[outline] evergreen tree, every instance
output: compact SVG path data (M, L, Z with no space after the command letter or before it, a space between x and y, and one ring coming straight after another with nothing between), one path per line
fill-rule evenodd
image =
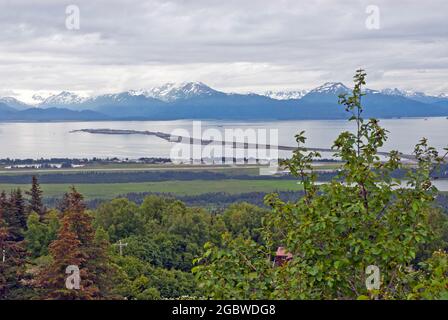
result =
M4 202L0 206L0 299L3 299L7 291L8 282L5 261L3 261L6 254L7 247L6 244L9 234L7 226L5 221L3 217L3 210ZM4 192L1 194L4 195Z
M8 206L9 203L8 202L7 196L4 190L0 193L0 208L3 208L3 211L5 211L7 206Z
M9 228L9 233L13 241L22 241L24 238L24 233L27 227L26 221L25 206L23 197L20 188L15 190L11 191L10 196L8 200L2 199L4 201L4 218Z
M101 289L96 298L101 298L108 295L108 288L110 285L109 276L112 271L110 268L106 251L108 246L108 241L95 241L95 230L92 225L93 217L86 212L86 206L83 201L83 197L73 186L71 189L66 198L67 211L63 213L64 216L68 216L73 230L81 243L81 247L87 258L85 265L90 272L91 280L94 283Z
M107 241L99 240L95 241L95 231L92 225L92 217L85 211L86 207L82 196L73 186L70 191L64 198L64 206L65 210L62 214L62 226L59 232L58 239L52 242L49 250L53 260L51 267L40 276L39 282L46 292L45 296L54 299L101 299L108 295L110 267L106 251L107 247ZM66 277L65 268L70 265L74 265L78 266L81 272L82 292L75 293L66 291L63 280Z
M92 283L87 270L84 266L88 258L82 250L80 242L76 234L72 231L71 220L69 214L63 218L62 225L59 231L58 238L49 245L49 250L53 260L49 267L44 269L40 274L38 278L38 285L42 288L44 293L42 298L48 299L65 300L85 300L92 299L96 295L98 290ZM73 265L78 266L80 270L80 289L68 289L66 286L66 280L67 276L66 271L67 267Z
M24 272L25 253L23 247L23 242L14 241L12 236L4 218L4 212L3 207L0 207L0 300L5 299L10 299L14 298L14 291L19 289L22 287L21 282Z
M46 211L42 202L42 196L43 192L39 184L36 176L32 176L32 185L30 191L25 192L30 197L28 207L27 206L28 213L35 212L41 217L41 220Z

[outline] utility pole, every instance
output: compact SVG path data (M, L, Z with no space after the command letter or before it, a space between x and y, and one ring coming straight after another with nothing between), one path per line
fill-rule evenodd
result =
M119 247L120 256L124 255L123 254L123 247L125 247L129 244L127 243L122 243L122 242L120 239L118 244L113 244Z

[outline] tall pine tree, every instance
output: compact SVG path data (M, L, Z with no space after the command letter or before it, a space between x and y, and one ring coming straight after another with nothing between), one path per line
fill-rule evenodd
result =
M7 196L4 190L0 193L0 209L1 207L4 211L5 210L8 204L8 201Z
M0 203L0 299L4 299L8 291L8 278L6 269L7 269L5 262L6 262L6 252L10 250L7 245L7 241L9 236L8 228L7 227L6 222L3 217L3 208L6 203ZM4 195L4 191L2 194Z
M43 216L44 216L46 211L42 201L42 197L43 193L39 184L36 176L32 176L32 185L30 190L25 193L31 198L29 198L29 202L27 208L28 213L35 212L40 216L40 220L43 220Z
M50 246L50 253L53 258L53 262L48 271L43 273L40 277L40 282L43 287L47 289L47 297L55 299L77 298L88 299L100 299L108 297L110 277L110 267L104 243L95 241L95 231L92 225L92 218L86 211L86 207L83 201L83 196L72 187L69 193L64 197L63 206L65 210L62 214L62 219L63 223L59 233L58 239L53 242ZM66 276L64 272L66 267L72 264L77 265L81 272L82 292L67 294L65 291L64 282L61 282ZM48 296L48 292L59 292L56 294L52 294Z
M14 292L18 290L22 287L21 281L24 275L25 257L25 251L22 241L16 241L15 236L11 234L10 229L4 217L5 210L3 206L7 203L0 200L0 300L5 299L15 299Z
M82 250L85 252L88 258L85 264L89 271L91 276L91 280L100 288L100 293L95 297L100 299L109 296L110 279L112 271L110 267L109 260L107 254L107 243L95 241L95 230L92 225L93 217L87 213L85 204L83 200L83 196L72 186L69 193L68 193L66 202L68 206L64 215L69 215L72 222L72 227L74 231L78 236L81 243Z
M24 238L24 233L27 227L27 218L25 212L25 203L20 188L15 190L11 191L9 198L6 200L2 198L0 202L4 202L3 212L4 218L9 228L9 233L13 241L22 241Z
M40 274L38 278L38 284L43 290L43 294L42 298L48 299L65 300L89 300L94 298L97 294L98 288L93 285L87 270L84 266L88 257L82 250L81 243L72 228L70 217L67 214L62 221L62 225L59 231L58 238L49 245L49 250L53 260L49 267L45 268ZM66 271L67 267L72 265L78 266L80 270L80 278L81 280L79 289L68 289L66 286L66 280L67 276Z

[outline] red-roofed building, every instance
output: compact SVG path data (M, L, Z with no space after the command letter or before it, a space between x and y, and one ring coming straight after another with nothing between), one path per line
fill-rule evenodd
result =
M288 262L288 261L292 260L293 256L291 253L287 252L285 248L283 247L278 247L275 258L274 257L274 262L276 266L281 266Z

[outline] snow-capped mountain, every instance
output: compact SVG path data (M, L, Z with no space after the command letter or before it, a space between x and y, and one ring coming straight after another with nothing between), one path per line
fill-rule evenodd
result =
M162 103L161 101L144 95L144 94L135 92L128 91L120 93L112 94L107 94L101 95L87 99L83 103L79 104L84 108L95 108L103 106L112 106L116 105L129 106L134 106L151 104L156 103Z
M165 102L173 102L179 100L183 100L203 96L210 96L219 92L213 89L201 82L186 82L178 84L172 83L167 83L161 86L145 90L132 90L128 92L132 95L143 95L147 97L158 99Z
M448 98L448 96L444 97L444 93L438 96L434 96L428 95L422 92L415 91L409 90L403 90L396 88L392 88L394 89L385 89L381 90L381 93L387 95L394 96L398 96L405 97L409 99L421 102L428 103L433 103L441 101Z
M401 90L397 88L387 88L382 90L381 89L381 93L388 95L405 96L411 96L415 95L415 92L408 90Z
M3 103L17 110L24 110L30 108L31 106L27 104L20 101L13 97L0 97L0 103Z
M317 93L334 94L338 94L345 93L350 91L350 89L340 82L327 82L322 85L310 91L309 93Z
M87 100L89 98L81 96L75 93L66 91L63 91L58 94L52 95L51 95L43 100L43 101L38 105L47 107L52 106L60 106L71 105L80 104ZM39 99L38 95L36 98Z
M36 94L34 100L38 108L33 108L13 98L0 98L0 120L65 120L85 119L144 120L203 119L236 119L240 120L255 119L345 119L347 114L338 104L338 95L352 91L341 82L328 82L308 92L303 90L268 91L263 94L249 94L227 93L215 90L200 82L187 82L178 84L168 83L159 87L86 97L80 94L66 91L56 94ZM372 90L366 88L362 90L368 95L363 100L366 116L378 118L448 116L448 95L432 96L423 93L396 89Z
M337 103L339 94L347 93L351 90L340 82L328 82L312 90L299 101L303 101L311 103L321 103L332 104Z
M311 90L298 90L276 91L267 91L260 95L268 97L275 100L302 100L300 99L311 100L320 99L322 98L326 100L330 99L333 100L335 96L337 96L342 93L346 93L350 91L350 89L340 82L327 82L322 85Z
M418 98L431 97L422 92L418 92L410 90L403 90L396 88L390 89L392 88L382 89L381 92L382 94L396 96L401 96L409 98Z
M123 93L110 94L106 94L95 97L92 97L83 101L84 102L93 103L97 102L118 103L122 103L127 102L130 98L142 96L141 94L133 94L129 92L121 92Z
M270 90L263 93L261 94L264 96L277 100L297 100L302 98L310 91L306 90L298 90L278 91L274 91Z

